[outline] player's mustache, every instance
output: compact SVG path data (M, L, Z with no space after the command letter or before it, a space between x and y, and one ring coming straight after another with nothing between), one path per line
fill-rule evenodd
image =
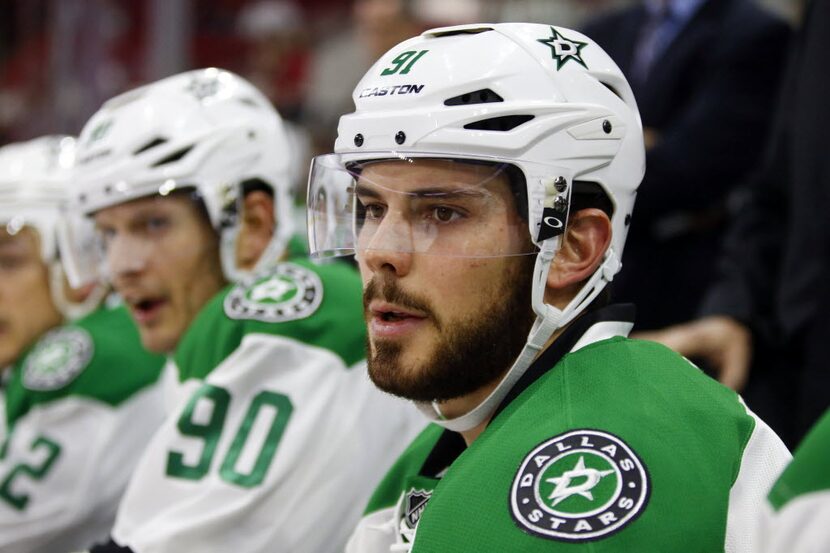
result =
M419 297L402 289L394 280L375 276L369 282L364 290L363 297L364 313L368 312L370 302L375 299L385 301L415 311L421 312L434 321L440 330L441 326L440 321L434 312L428 300Z

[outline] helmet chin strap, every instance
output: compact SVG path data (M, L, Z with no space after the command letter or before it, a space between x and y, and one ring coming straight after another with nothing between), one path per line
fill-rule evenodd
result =
M480 404L466 414L450 419L443 417L438 402L414 402L420 411L433 422L452 431L461 432L472 430L489 419L508 393L522 376L545 347L548 341L555 332L569 323L590 304L619 269L621 264L613 250L609 249L602 264L594 273L565 308L561 310L544 302L544 296L549 269L559 245L560 237L555 240L545 241L535 263L532 287L532 306L537 316L524 347L516 360L496 387Z
M64 291L64 271L59 261L54 261L49 264L50 284L50 292L55 305L63 316L70 321L79 319L89 314L95 310L105 298L108 290L106 285L99 283L96 284L84 300L78 303L69 301Z
M228 229L220 232L220 258L224 276L229 282L248 283L259 275L266 273L282 260L288 248L289 237L280 232L279 228L274 228L274 235L261 254L254 267L246 270L238 267L236 257L236 243L239 238L239 227Z
M238 236L238 228L230 228L219 231L220 259L224 277L230 282L241 282L250 276L249 273L238 268L236 264L236 253L235 249Z

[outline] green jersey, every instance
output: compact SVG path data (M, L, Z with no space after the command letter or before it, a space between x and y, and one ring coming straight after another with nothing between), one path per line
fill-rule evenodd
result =
M0 550L7 552L61 552L85 547L106 537L114 521L116 509L140 453L162 421L163 402L159 379L164 361L163 357L147 353L141 346L137 330L125 309L102 307L91 315L47 333L12 367L5 391L5 417L9 430L0 458Z
M171 395L169 416L142 457L121 506L113 533L115 543L138 553L197 551L236 551L252 553L280 550L298 553L341 550L376 482L424 423L408 404L377 391L366 376L364 357L365 327L362 316L362 286L356 270L342 263L317 266L303 259L276 265L250 284L231 286L204 306L174 353L179 378Z
M346 551L367 553L409 550L415 553L502 551L518 552L583 551L589 552L650 551L750 552L761 519L759 507L772 482L773 471L783 466L790 454L769 427L750 413L735 393L718 384L680 356L658 344L626 339L625 306L610 306L579 318L531 365L496 412L488 426L468 448L459 434L432 425L411 444L375 493Z
M830 551L830 455L830 411L828 411L813 428L796 450L792 461L783 472L768 496L770 511L770 520L764 541L766 553L806 553Z

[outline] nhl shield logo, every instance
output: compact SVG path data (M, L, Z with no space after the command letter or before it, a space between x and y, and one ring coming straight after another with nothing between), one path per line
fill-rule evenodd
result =
M403 518L406 525L411 529L415 529L426 506L432 494L431 491L411 489L407 494L405 499L404 506L405 511Z
M532 450L524 459L513 481L510 498L511 515L521 529L531 534L559 541L576 542L601 539L621 530L635 519L644 510L649 498L649 477L644 465L634 451L621 439L607 432L586 429L572 431L547 440Z
M67 327L50 332L39 342L25 360L23 368L23 385L30 390L45 391L60 389L75 379L86 367L93 355L94 347L90 335L84 330L80 328Z

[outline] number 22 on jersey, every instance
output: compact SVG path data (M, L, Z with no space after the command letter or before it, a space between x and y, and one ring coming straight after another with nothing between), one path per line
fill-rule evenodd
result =
M221 453L222 459L218 474L225 482L247 488L251 488L263 483L293 409L290 399L285 395L265 390L254 396L227 450ZM210 471L224 428L229 408L232 401L231 395L226 389L205 383L191 397L176 425L184 436L200 439L204 442L198 461L188 465L182 452L170 451L167 458L166 475L191 480L200 480ZM237 465L249 439L258 417L263 410L273 411L273 418L252 467L246 472L240 471Z
M61 449L59 444L41 435L31 445L31 453L36 454L42 454L40 462L33 464L21 463L14 466L0 482L0 499L19 511L24 510L31 499L27 493L13 491L14 483L21 478L27 477L38 482L45 478L60 455ZM0 458L5 455L5 449L8 445L8 441L3 447L4 451Z

